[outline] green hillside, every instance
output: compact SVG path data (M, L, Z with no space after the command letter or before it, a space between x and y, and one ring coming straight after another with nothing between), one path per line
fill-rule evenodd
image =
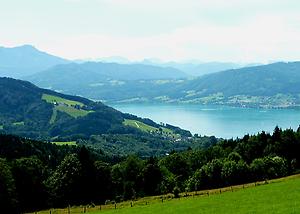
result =
M119 155L136 154L143 156L162 155L173 150L180 151L196 146L201 145L198 138L196 144L191 144L191 132L169 125L164 126L157 124L149 119L140 118L133 115L124 114L114 109L99 102L95 102L81 97L67 95L44 89L39 88L28 82L7 78L0 78L0 128L1 132L42 140L58 142L67 142L80 140L81 143L111 154L115 153ZM174 142L174 138L180 138L180 142ZM210 138L202 139L206 142ZM140 124L138 127L134 124Z
M217 213L229 213L227 214L238 213L297 213L300 208L300 204L298 200L300 197L300 192L298 188L300 184L300 179L298 178L275 183L249 188L232 192L226 192L221 194L217 194L207 197L207 196L191 198L192 197L172 200L164 203L159 203L157 202L148 206L137 206L132 208L130 207L118 210L118 213L123 214L140 214L153 213L176 214L186 213L195 214L202 213L206 214ZM115 209L103 212L106 213L115 213ZM92 213L102 213L100 212L89 212Z
M272 64L234 69L224 71L203 76L193 79L166 79L162 78L152 79L124 79L120 82L113 78L97 80L81 81L81 77L76 80L70 80L72 75L70 74L65 78L60 78L61 73L59 69L53 68L53 72L44 78L37 79L33 78L30 80L42 87L50 87L54 89L63 91L70 94L81 94L92 99L101 100L110 103L137 103L141 102L162 103L185 103L208 104L220 104L253 107L291 107L300 106L300 62L295 62L285 63L281 62Z
M94 214L103 213L138 214L156 213L173 214L189 213L194 214L202 213L206 214L217 213L229 213L244 213L297 213L300 208L300 204L298 200L300 197L300 193L298 190L300 183L300 175L274 180L268 184L264 184L261 182L259 186L255 186L254 184L246 185L244 190L242 185L232 187L233 191L229 188L221 188L221 194L219 189L197 192L197 196L182 197L179 199L170 198L170 195L166 195L164 200L162 203L162 196L148 197L137 200L133 202L129 201L118 203L115 210L114 205L101 205L101 211L99 211L99 205L93 208L89 207L85 208L87 213ZM84 208L73 207L69 210L73 213L78 213L83 212ZM67 212L67 209L52 209L52 212ZM49 213L49 210L37 212L40 214L44 214ZM196 194L195 192L188 194ZM132 202L133 207L130 206ZM208 192L211 194L208 196Z

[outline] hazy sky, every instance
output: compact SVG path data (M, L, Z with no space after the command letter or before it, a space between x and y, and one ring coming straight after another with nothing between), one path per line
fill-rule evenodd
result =
M139 60L145 58L159 58L163 60L180 60L197 59L203 61L265 62L275 60L300 60L300 0L179 0L63 0L0 0L0 46L13 46L25 44L31 44L42 50L70 59L87 58L97 58L109 56L121 56L134 60Z

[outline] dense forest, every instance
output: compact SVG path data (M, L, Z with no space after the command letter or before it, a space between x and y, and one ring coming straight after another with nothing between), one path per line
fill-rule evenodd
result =
M262 132L253 136L246 135L240 139L223 140L212 146L200 149L189 149L179 153L174 151L167 155L141 159L140 157L131 155L126 157L107 156L102 151L83 146L58 146L48 143L40 142L8 135L0 135L0 204L2 211L7 209L11 213L31 211L52 207L63 207L69 205L92 204L99 204L109 200L116 202L146 196L173 193L176 198L179 192L215 188L254 181L263 180L284 176L295 173L300 170L300 127L296 132L291 129L282 130L276 126L272 134Z

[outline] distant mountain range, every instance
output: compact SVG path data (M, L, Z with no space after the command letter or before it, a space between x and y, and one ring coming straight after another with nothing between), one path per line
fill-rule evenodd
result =
M154 65L164 67L172 67L180 70L184 72L191 77L196 77L217 72L231 69L235 69L243 67L245 67L245 65L235 63L217 62L208 62L208 63L192 61L192 62L181 63L175 62L171 62L163 63L158 61L144 60L143 63L146 64Z
M32 81L37 84L51 87L53 83L58 84L66 84L66 81L77 82L79 79L81 83L90 84L95 84L103 82L129 80L138 80L161 79L171 79L186 78L187 76L185 73L177 69L170 67L161 67L149 65L137 64L121 64L113 63L91 62L87 62L79 64L75 63L58 65L46 70L35 74L31 76L26 77L26 79Z
M22 46L11 48L0 47L0 76L12 77L17 78L30 75L35 73L49 68L56 65L61 64L69 63L70 61L65 59L42 52L38 50L34 47L29 45Z
M224 71L206 75L193 79L167 79L145 80L122 80L112 80L108 81L104 80L87 81L75 80L69 75L64 76L59 80L60 74L55 77L44 74L43 78L37 79L31 78L30 80L42 87L50 87L71 94L79 94L97 100L103 100L107 102L148 102L181 103L216 104L255 107L291 107L300 105L300 62L293 62L287 63L281 62L267 65L249 67Z
M197 103L228 104L232 105L269 107L285 107L300 106L300 62L290 62L288 63L280 62L267 65L257 66L230 70L207 75L190 81L186 81L176 89L172 95L169 95L171 99L180 100L180 102Z
M299 106L299 62L286 63L282 62L265 65L251 66L242 68L240 64L215 62L211 63L190 62L186 63L178 63L174 62L164 63L154 59L144 61L140 64L123 64L103 62L86 62L76 63L42 52L31 46L26 45L14 48L0 48L0 75L4 76L21 77L32 82L40 87L46 88L73 95L80 95L92 99L107 102L148 102L181 103L220 104L254 107L288 107ZM105 60L120 60L127 63L125 58L113 57Z

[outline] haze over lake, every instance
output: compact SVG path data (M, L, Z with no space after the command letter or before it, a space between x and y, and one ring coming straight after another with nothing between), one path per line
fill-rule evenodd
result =
M300 109L265 109L245 108L241 108L225 106L186 105L168 105L146 104L119 104L117 105L113 105L113 107L123 112L134 114L141 117L149 118L157 122L169 123L191 131L193 134L197 133L203 135L213 135L217 137L228 138L241 137L246 134L255 134L264 130L268 132L272 132L276 125L284 129L289 128L297 129L300 123Z

